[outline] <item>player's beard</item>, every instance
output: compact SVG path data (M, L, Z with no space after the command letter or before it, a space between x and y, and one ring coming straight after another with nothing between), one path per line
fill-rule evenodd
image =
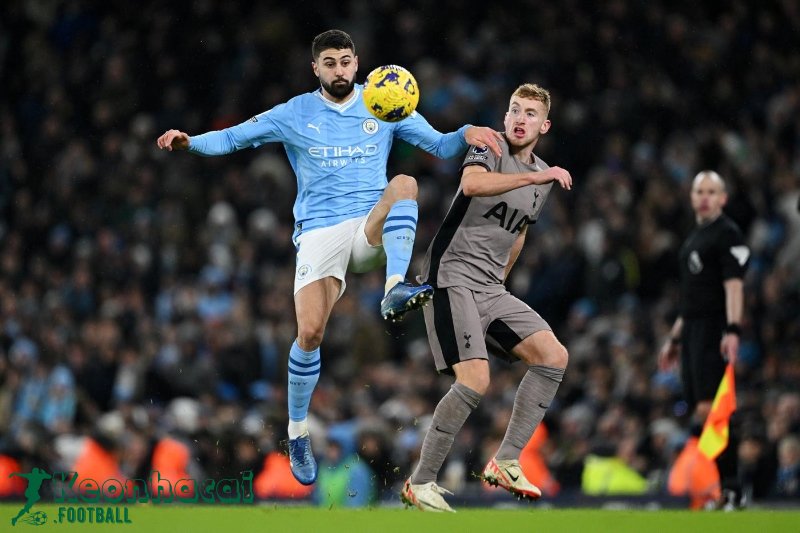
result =
M328 83L322 80L319 81L325 91L335 98L340 99L346 97L352 92L354 85L354 81L348 81L343 79L341 80L334 80L334 83ZM335 83L337 81L343 81L346 83Z

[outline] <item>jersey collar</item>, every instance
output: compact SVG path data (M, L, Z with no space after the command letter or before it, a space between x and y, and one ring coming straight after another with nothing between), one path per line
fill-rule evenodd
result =
M361 90L358 84L354 84L354 88L350 98L342 103L338 103L332 102L323 96L321 88L314 93L325 105L335 111L342 113L354 105L359 99L361 94Z

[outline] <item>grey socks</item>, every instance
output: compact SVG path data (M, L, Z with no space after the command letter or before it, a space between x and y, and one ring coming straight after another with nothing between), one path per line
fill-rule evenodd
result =
M503 440L496 455L497 460L519 459L522 450L528 442L543 418L547 409L552 401L563 378L565 369L536 365L531 366L523 378L517 391L510 422Z
M454 383L449 391L441 400L435 409L430 427L427 432L422 446L419 463L411 478L411 484L422 484L437 480L438 473L453 444L455 434L459 431L470 414L480 402L482 395L460 383Z

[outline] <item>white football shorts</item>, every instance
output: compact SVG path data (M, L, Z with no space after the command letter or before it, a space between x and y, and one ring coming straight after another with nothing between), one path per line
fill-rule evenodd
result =
M340 298L346 286L345 277L347 271L358 273L368 272L386 263L386 258L382 244L371 246L368 242L365 232L366 222L369 215L346 220L334 226L319 228L300 234L294 241L297 248L294 294L307 285L315 281L329 276L341 280Z

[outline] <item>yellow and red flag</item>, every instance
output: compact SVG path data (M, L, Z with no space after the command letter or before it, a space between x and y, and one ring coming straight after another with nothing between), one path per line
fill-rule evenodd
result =
M710 460L713 460L722 453L728 445L729 437L729 421L732 414L736 409L735 379L733 365L729 363L721 380L710 411L703 428L698 444L698 450Z

